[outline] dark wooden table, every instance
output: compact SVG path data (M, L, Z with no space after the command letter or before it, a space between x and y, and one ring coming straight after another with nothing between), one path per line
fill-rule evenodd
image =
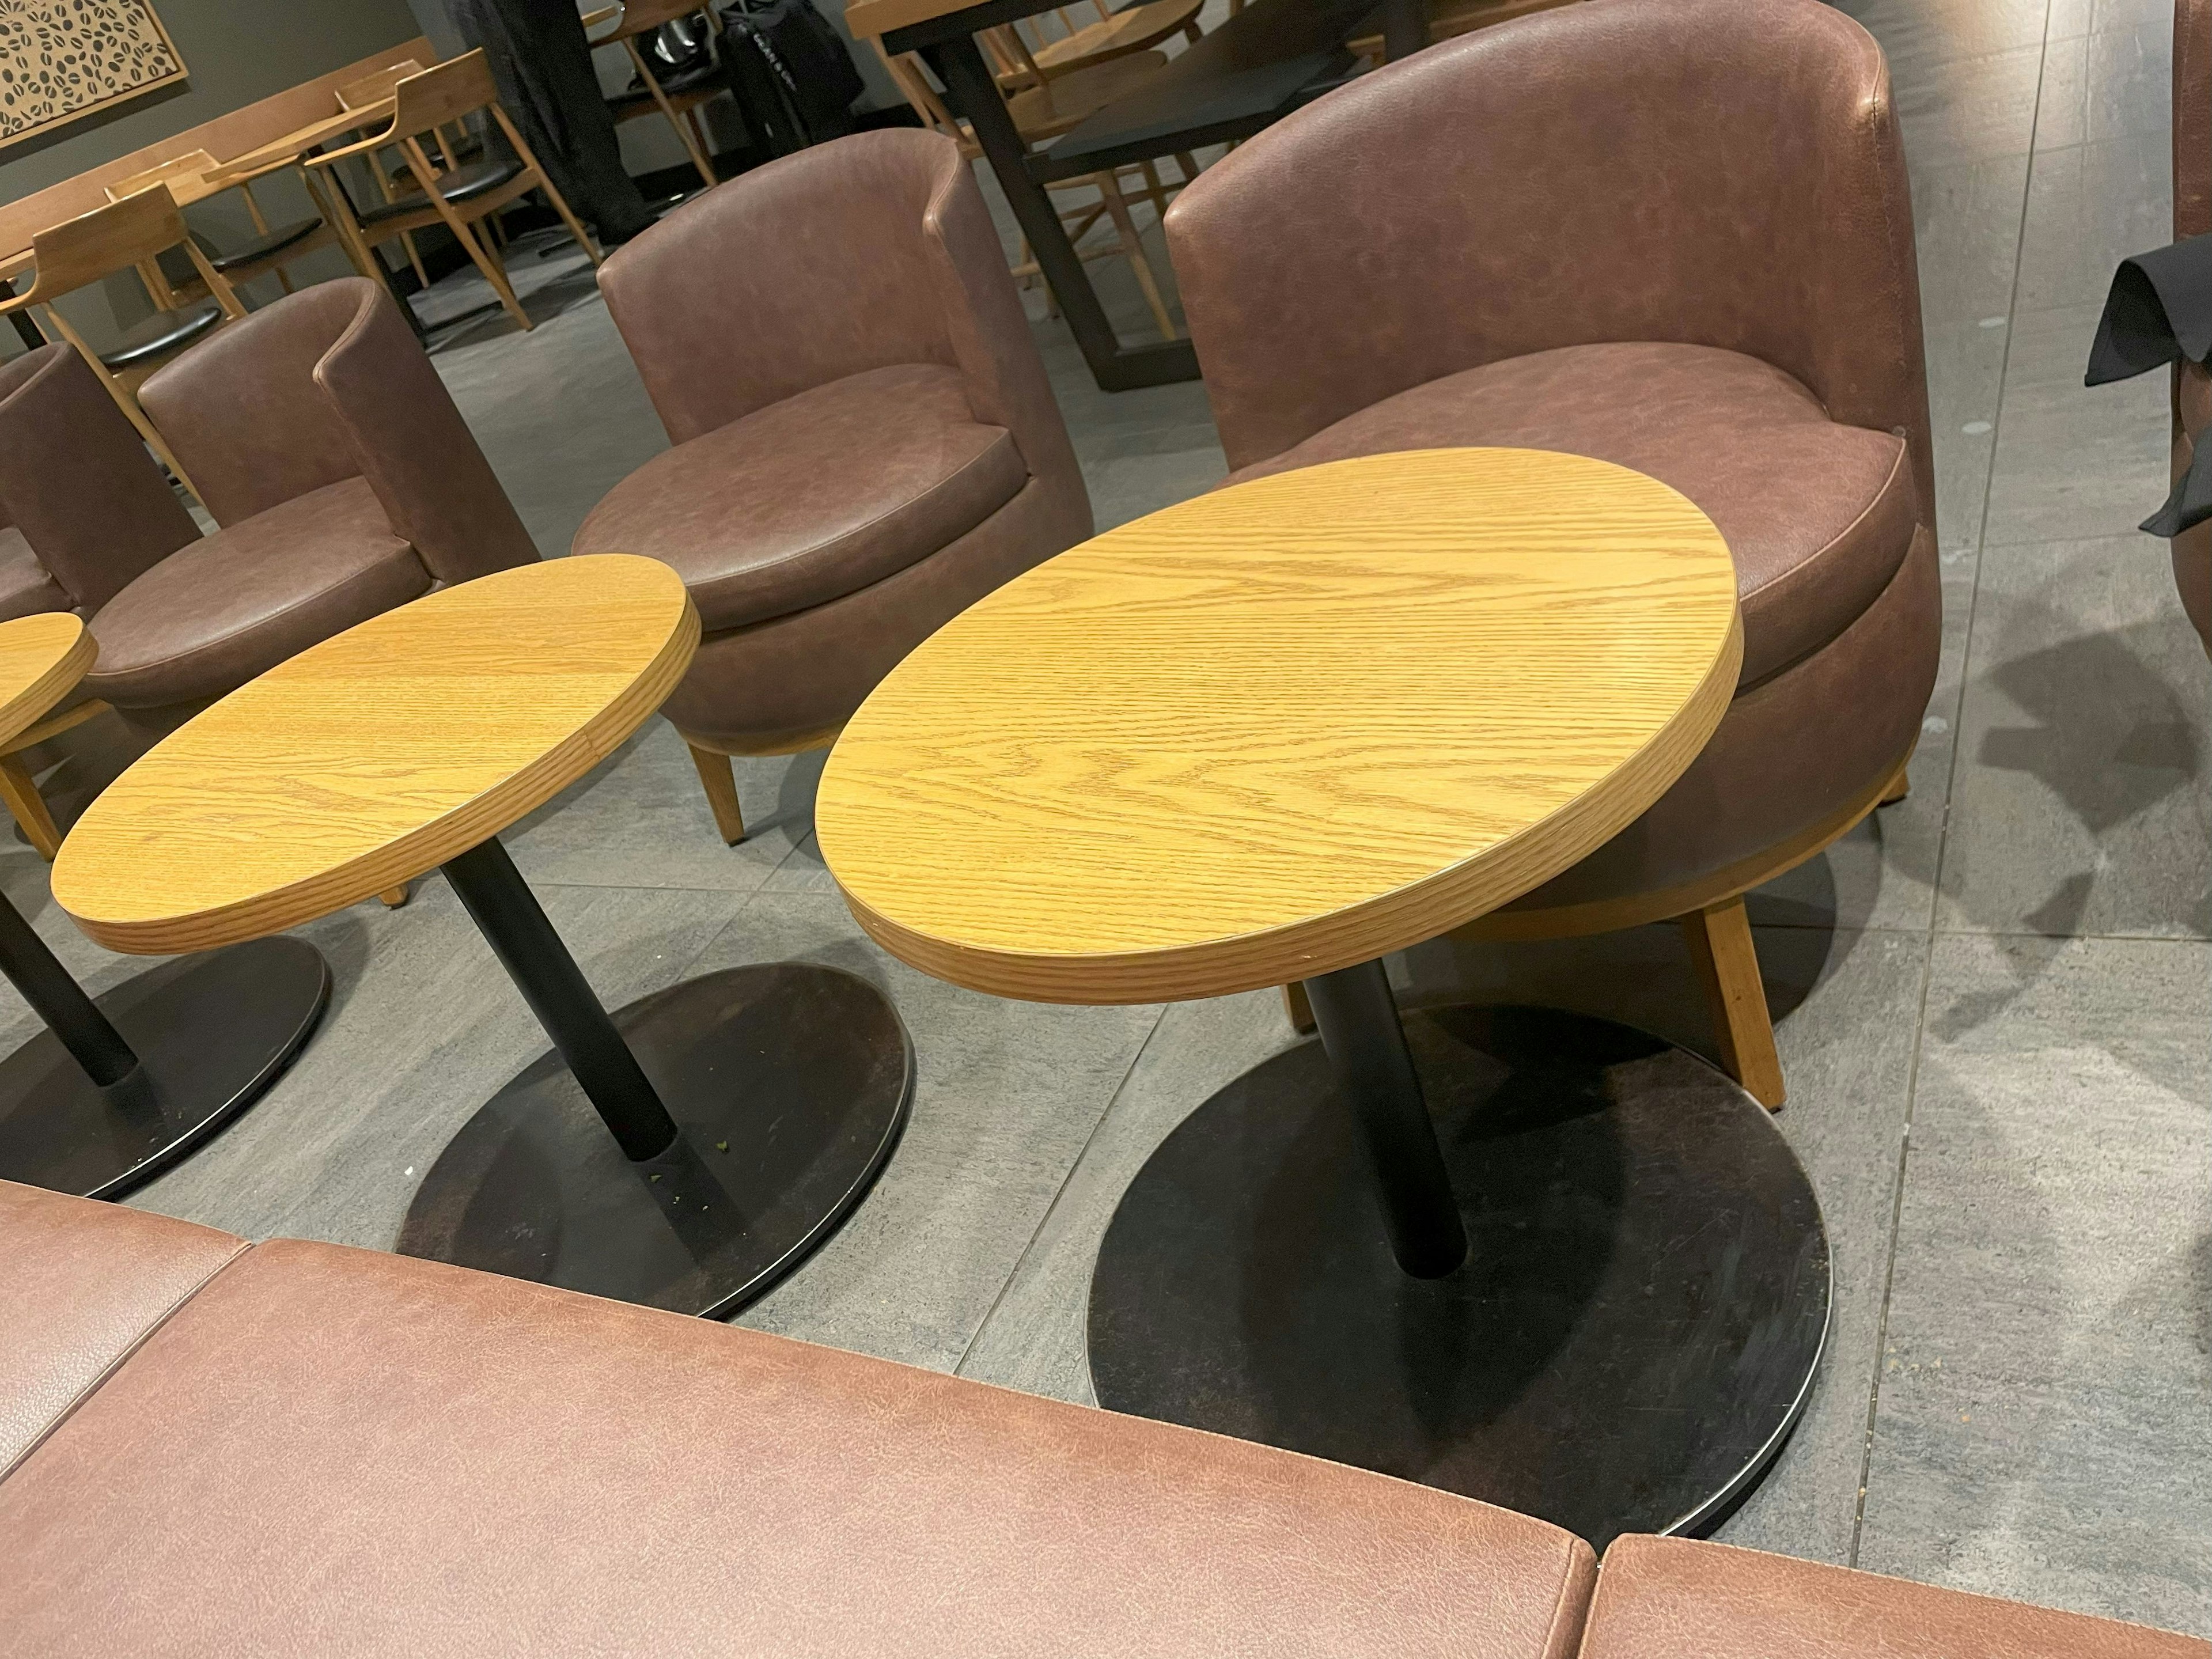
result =
M1395 61L1427 43L1427 0L1256 0L1176 57L1134 94L1101 110L1045 149L1033 153L1018 131L975 33L1050 9L1060 0L853 0L846 15L856 36L878 36L889 53L918 52L942 82L953 109L969 123L1102 389L1117 391L1200 378L1194 350L1188 339L1128 346L1120 341L1047 192L1052 182L1253 136L1344 78L1352 61L1346 45L1381 10L1388 56Z

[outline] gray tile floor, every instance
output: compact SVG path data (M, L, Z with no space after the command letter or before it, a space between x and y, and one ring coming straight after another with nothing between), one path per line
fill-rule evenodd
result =
M2208 904L2207 665L2173 601L2162 547L2130 529L2164 495L2165 393L2157 376L2088 392L2079 383L2094 310L2115 258L2164 240L2168 11L2148 0L1851 0L1890 52L1913 173L1936 437L1947 615L1944 664L1905 802L1754 899L1754 917L1793 1096L1780 1121L1814 1176L1836 1245L1840 1297L1830 1353L1808 1420L1723 1537L1791 1553L2212 1634L2212 904ZM712 966L793 956L845 964L887 988L916 1036L921 1073L913 1124L890 1170L850 1225L745 1322L1072 1399L1088 1399L1080 1322L1090 1262L1120 1190L1159 1139L1218 1085L1292 1039L1270 995L1161 1007L1066 1010L1005 1002L945 987L889 960L862 939L828 884L810 830L819 757L739 763L751 840L722 848L678 742L659 723L511 838L516 858L610 1003ZM366 905L304 930L331 955L339 986L329 1023L281 1086L215 1144L133 1201L251 1233L290 1232L387 1249L427 1161L543 1039L441 883L397 913ZM558 554L598 496L665 442L594 289L568 250L520 257L540 328L523 337L495 317L448 326L439 364L543 550ZM1420 947L1398 966L1413 986L1556 1002L1626 1018L1704 1050L1711 1040L1679 941L1654 929L1595 941L1510 948ZM1206 488L1224 469L1199 386L1103 395L1039 303L1037 328L1104 527ZM90 946L52 909L35 859L0 852L0 884L95 986L141 969ZM1133 285L1112 264L1097 268L1110 305L1141 331Z

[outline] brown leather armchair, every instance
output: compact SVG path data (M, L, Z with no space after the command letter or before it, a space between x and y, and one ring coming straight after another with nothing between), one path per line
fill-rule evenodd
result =
M2172 234L2176 240L2212 233L2212 0L2175 0L2172 46ZM2175 579L2185 611L2209 651L2212 653L2212 520L2173 538L2170 544ZM2212 422L2212 370L2185 359L2177 365L2172 376L2173 439L2172 477L2179 481L2191 463L2195 441Z
M715 188L609 257L599 283L673 446L610 491L576 533L574 551L644 553L682 573L708 631L692 666L663 711L687 738L726 841L744 833L727 756L794 752L827 744L881 678L927 635L990 590L1091 534L1091 509L1079 471L984 202L956 145L935 134L890 131L861 134L798 153Z
M1811 0L1595 0L1483 30L1362 78L1251 141L1194 181L1168 214L1168 240L1234 480L1361 453L1453 445L1516 446L1579 453L1638 469L1677 488L1711 517L1736 556L1746 640L1739 693L1707 749L1653 809L1583 863L1469 929L1492 939L1584 933L1680 918L1706 980L1723 1060L1759 1099L1778 1106L1784 1088L1741 895L1822 849L1885 799L1898 798L1936 672L1941 626L1929 434L1911 214L1887 70L1877 45L1855 21Z
M191 475L218 527L132 579L90 617L100 655L85 685L143 730L157 732L313 644L431 589L536 559L537 550L438 376L386 291L367 279L349 278L307 289L256 312L154 375L140 391L142 404Z

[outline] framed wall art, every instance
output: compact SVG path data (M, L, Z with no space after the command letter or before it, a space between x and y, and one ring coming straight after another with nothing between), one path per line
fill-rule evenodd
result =
M46 132L127 100L182 80L188 71L150 0L0 0L0 148Z

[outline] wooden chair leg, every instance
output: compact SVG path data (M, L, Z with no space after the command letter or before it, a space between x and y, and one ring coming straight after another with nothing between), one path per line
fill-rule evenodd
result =
M718 827L726 844L734 845L744 840L745 830L732 762L728 757L687 744Z
M533 324L515 295L501 263L483 240L481 219L473 228L455 220L448 225L493 289L503 307L525 332L532 330Z
M1707 996L1723 1067L1767 1109L1778 1109L1784 1102L1786 1091L1753 941L1742 899L1739 897L1678 919Z
M387 908L395 908L406 905L411 895L411 884L403 883L398 886L385 891L379 895L381 901Z
M400 238L409 262L422 289L428 289L431 283L411 233L404 233Z
M1166 308L1118 184L1110 171L1093 175L1093 180L1105 201L1107 210L1121 236L1122 251L1129 261L1144 296L1164 337L1171 341L1179 337Z
M58 851L62 837L28 769L17 756L0 757L0 797L31 844L46 861L51 863Z
M1303 1035L1312 1035L1317 1029L1317 1024L1302 981L1293 981L1282 987L1282 994L1286 1015L1294 1030Z

